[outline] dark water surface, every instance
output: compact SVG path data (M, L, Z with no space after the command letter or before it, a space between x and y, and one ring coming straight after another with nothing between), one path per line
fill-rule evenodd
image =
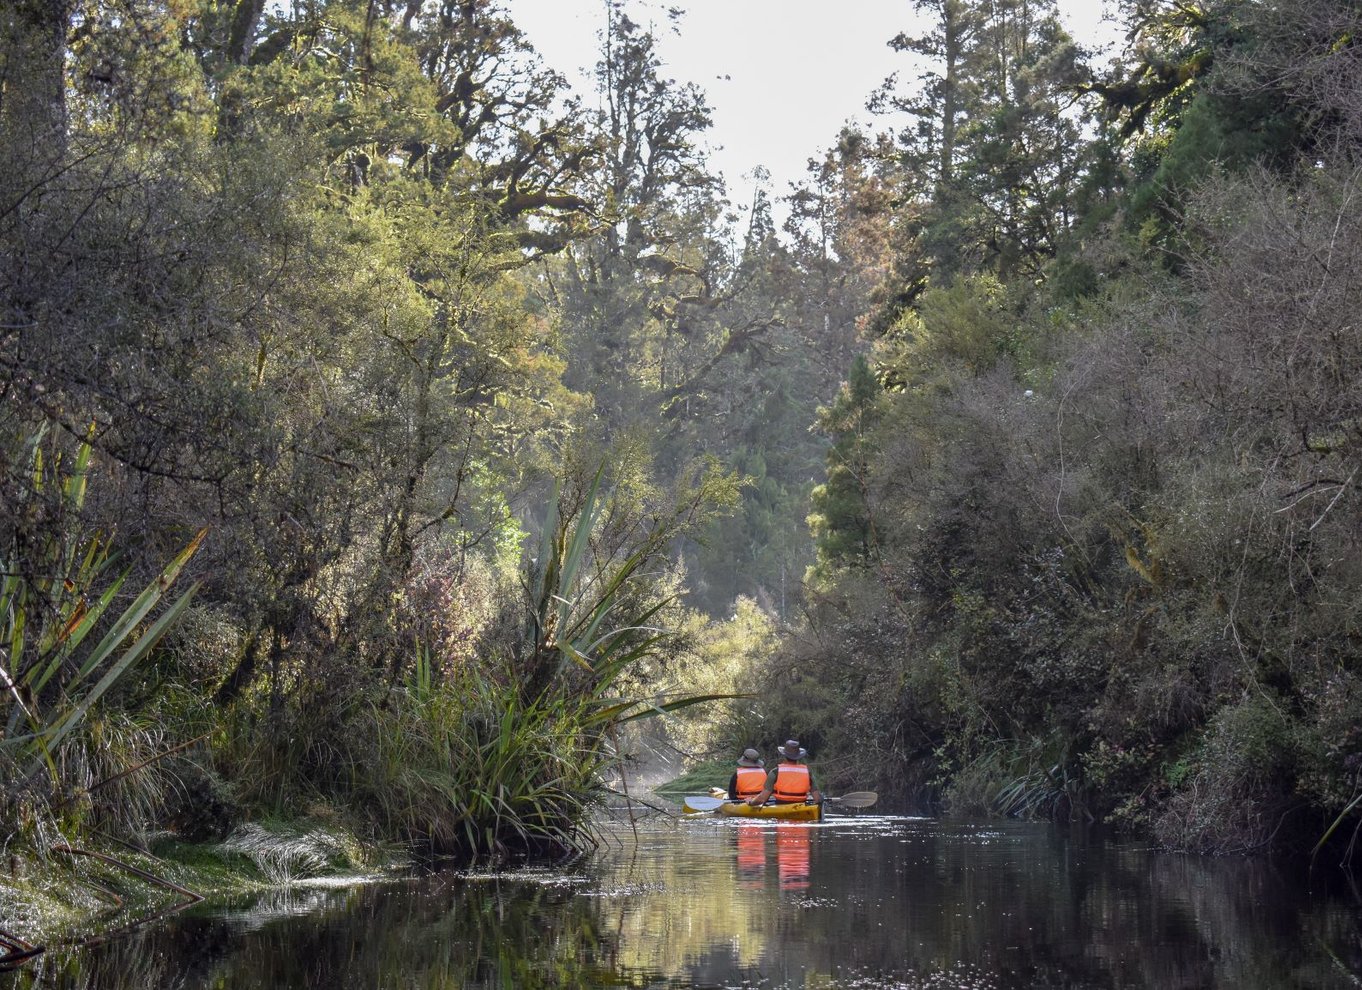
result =
M347 889L295 888L243 905L206 905L102 946L53 952L25 971L0 977L0 987L125 988L722 988L812 990L887 988L1325 988L1362 986L1362 916L1355 890L1309 888L1302 865L1170 856L1131 845L1098 843L1031 824L959 825L904 817L864 816L811 825L709 820L640 822L636 842L627 824L609 829L611 840L591 862L573 870L494 875L437 874Z

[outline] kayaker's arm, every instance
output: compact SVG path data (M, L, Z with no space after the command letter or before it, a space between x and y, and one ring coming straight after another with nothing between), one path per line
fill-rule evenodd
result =
M765 804L771 797L774 792L777 773L777 768L773 767L768 773L761 792L754 797L748 800L748 804L754 806L760 806Z
M761 806L770 800L775 791L779 766L769 771L762 792L746 802L753 806ZM806 801L813 804L821 803L821 794L814 782L811 770L809 776L809 789Z

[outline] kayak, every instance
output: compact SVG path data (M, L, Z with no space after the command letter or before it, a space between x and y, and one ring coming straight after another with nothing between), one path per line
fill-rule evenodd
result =
M820 810L823 805L803 804L770 804L759 807L752 807L743 802L728 802L724 790L716 788L708 795L687 795L682 800L682 811L687 814L702 814L713 813L728 817L748 817L778 820L821 821ZM824 797L824 802L833 802L838 810L868 808L876 803L878 794L868 791L857 791L834 797Z
M771 804L759 806L751 806L744 802L722 803L716 810L719 815L726 817L739 817L769 819L789 821L819 821L821 816L821 804Z

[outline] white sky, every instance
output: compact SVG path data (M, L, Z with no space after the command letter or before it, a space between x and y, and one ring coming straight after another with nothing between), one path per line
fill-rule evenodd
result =
M697 83L708 95L715 123L708 136L712 165L725 174L735 206L750 203L751 181L743 177L759 164L771 171L771 191L778 196L788 191L789 183L802 177L807 159L829 146L846 120L871 120L864 106L868 95L896 70L905 81L915 76L907 57L888 48L889 39L913 26L916 15L909 0L671 0L649 6L633 3L628 11L635 20L653 24L668 78ZM597 35L605 20L605 0L506 0L510 15L551 67L563 72L589 104L594 98L589 72L597 59ZM1120 32L1103 16L1110 0L1057 0L1063 20L1079 42L1093 47L1113 42ZM680 35L672 34L664 11L668 4L685 8Z

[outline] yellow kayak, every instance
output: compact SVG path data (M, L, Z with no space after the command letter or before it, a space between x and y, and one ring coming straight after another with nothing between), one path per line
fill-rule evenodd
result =
M760 806L751 806L744 802L721 804L716 810L719 815L727 817L744 817L790 821L819 821L821 816L821 804L771 804Z

